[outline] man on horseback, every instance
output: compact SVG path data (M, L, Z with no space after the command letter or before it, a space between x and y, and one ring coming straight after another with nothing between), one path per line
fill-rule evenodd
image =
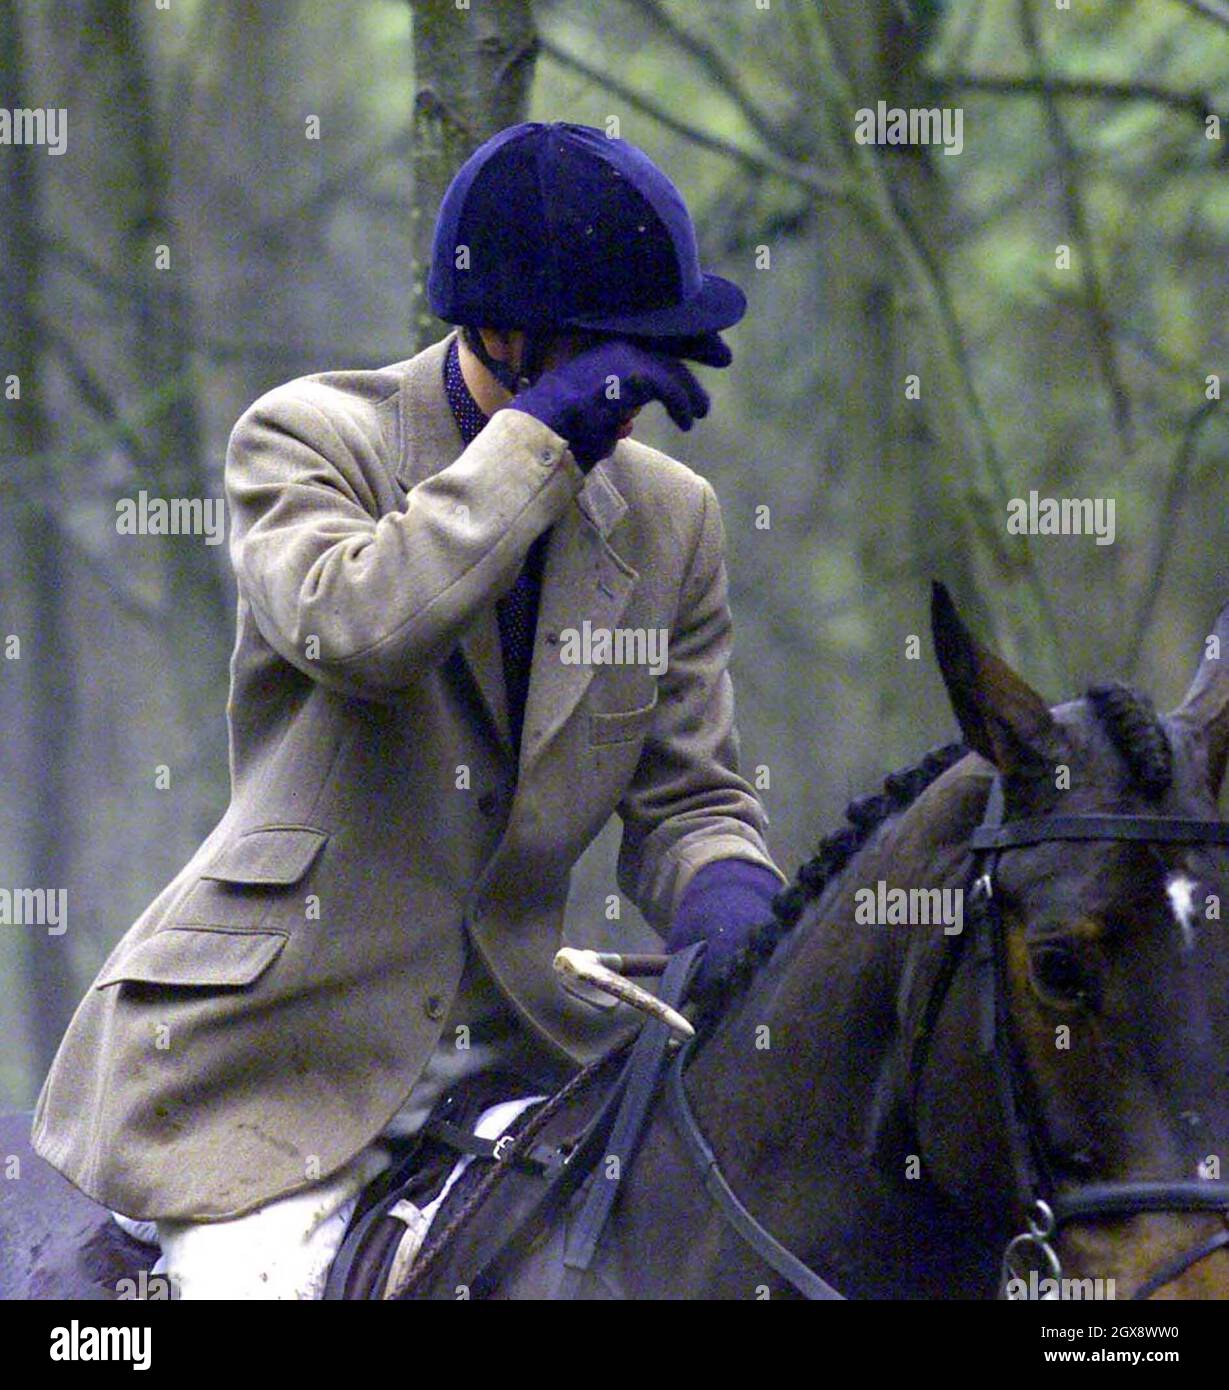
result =
M738 770L722 526L712 487L687 467L628 438L637 410L658 399L683 430L708 412L708 397L682 359L724 368L731 356L719 333L745 313L742 291L699 267L693 224L675 187L638 149L584 126L524 124L499 133L465 163L441 203L429 287L432 309L460 329L405 363L305 377L262 396L236 424L225 468L239 604L230 701L232 804L199 851L120 942L76 1013L39 1099L35 1148L87 1194L132 1221L155 1222L164 1265L186 1297L316 1297L360 1190L390 1160L382 1139L417 1132L434 1103L458 1078L496 1067L541 1092L627 1035L635 1019L624 1006L570 990L553 971L572 866L614 811L623 819L618 883L675 950L703 938L709 976L738 948L784 881L764 846L764 809ZM648 661L643 635L665 632L669 659Z

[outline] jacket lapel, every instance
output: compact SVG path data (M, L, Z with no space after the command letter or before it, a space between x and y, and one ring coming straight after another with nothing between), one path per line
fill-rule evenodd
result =
M592 469L582 490L555 527L547 552L539 609L530 684L527 697L520 760L521 778L556 732L572 714L594 676L592 665L561 663L560 636L567 629L580 630L586 619L595 628L617 626L639 575L612 547L606 537L627 510L627 503L607 475L604 461Z
M617 626L639 574L613 548L606 538L627 510L627 503L607 475L605 461L591 470L583 488L555 525L546 555L519 764L523 773L576 708L594 674L592 666L560 663L560 633L568 628L580 629L586 618L594 628ZM454 332L405 363L400 404L401 454L397 469L397 479L407 491L456 460L464 446L443 386L443 365ZM511 759L512 747L495 605L486 605L459 642L464 663L505 753Z

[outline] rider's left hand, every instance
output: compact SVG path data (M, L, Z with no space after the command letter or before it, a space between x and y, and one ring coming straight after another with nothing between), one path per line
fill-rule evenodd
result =
M708 943L689 992L693 997L706 991L725 971L731 961L743 947L756 927L772 918L772 900L783 886L777 875L763 865L748 860L728 859L708 863L693 876L685 891L666 940L666 950L672 953L702 940Z

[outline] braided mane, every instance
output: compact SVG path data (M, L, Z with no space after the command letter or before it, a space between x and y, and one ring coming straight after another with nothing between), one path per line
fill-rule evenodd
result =
M808 904L818 899L883 823L908 808L924 790L970 751L963 742L953 742L927 753L917 764L886 776L881 793L856 799L845 808L846 825L819 842L815 855L801 867L793 883L776 895L772 905L772 917L755 929L742 950L734 956L720 978L694 997L698 1006L698 1025L701 1031L716 1021L736 997L745 992L753 977L797 924Z

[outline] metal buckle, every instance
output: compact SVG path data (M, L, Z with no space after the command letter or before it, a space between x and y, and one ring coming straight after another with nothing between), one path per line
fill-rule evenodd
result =
M1042 1295L1041 1301L1058 1300L1057 1282L1062 1276L1061 1262L1051 1242L1056 1230L1056 1223L1053 1211L1045 1201L1037 1200L1027 1219L1028 1230L1012 1239L1004 1251L1000 1282L1000 1296L1010 1301L1020 1301L1028 1296L1009 1292L1010 1285L1015 1279L1028 1284L1030 1274L1035 1272L1040 1277L1055 1280L1055 1292Z
M492 1155L496 1161L503 1161L506 1157L508 1152L515 1142L515 1135L505 1133L493 1144Z

